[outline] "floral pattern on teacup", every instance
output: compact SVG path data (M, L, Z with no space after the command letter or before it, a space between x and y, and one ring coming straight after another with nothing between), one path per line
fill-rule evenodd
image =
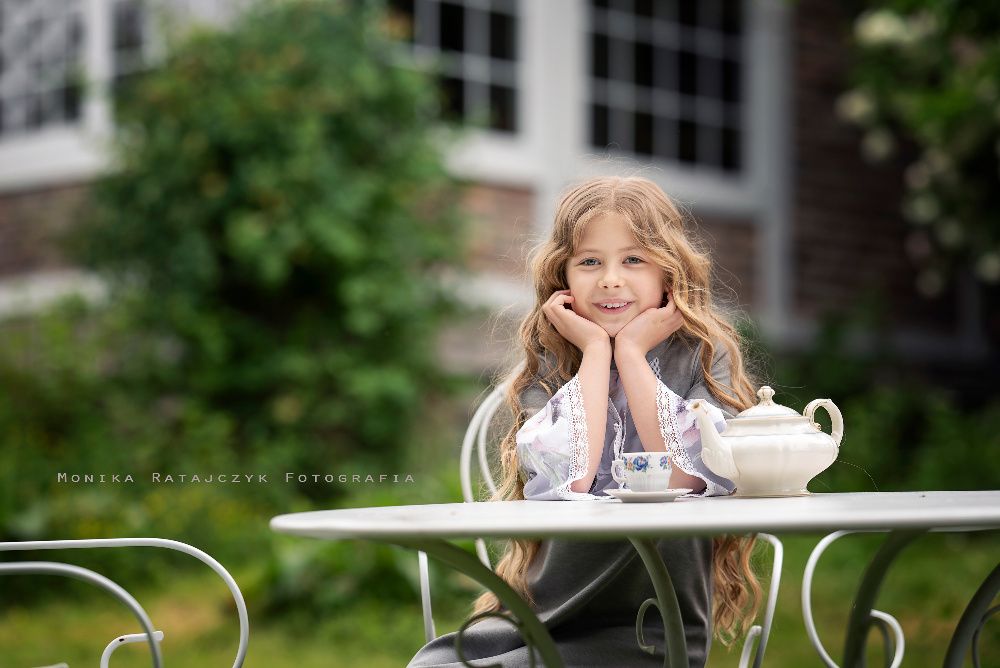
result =
M642 472L647 470L649 465L648 457L640 455L626 460L626 469L629 471L633 471Z
M624 458L624 469L631 472L645 472L670 471L671 467L669 457L665 454L660 456L640 455Z

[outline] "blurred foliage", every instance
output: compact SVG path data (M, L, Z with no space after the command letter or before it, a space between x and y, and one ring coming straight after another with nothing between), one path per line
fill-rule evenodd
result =
M424 389L440 380L429 349L435 330L455 308L437 277L461 259L463 247L457 193L442 164L441 147L430 131L438 106L426 76L393 62L394 45L382 31L377 3L301 1L263 4L240 16L232 30L197 33L172 46L165 64L129 82L118 98L117 171L95 187L93 213L76 238L80 258L112 279L116 298L129 304L133 330L157 347L129 371L145 375L136 381L159 400L196 398L207 411L225 415L232 445L245 451L264 447L271 464L309 470L346 456L384 457L397 450L419 409Z
M862 152L873 161L888 159L900 144L916 146L916 155L905 171L907 190L902 210L912 226L905 250L919 268L917 287L926 296L937 296L952 277L969 267L982 283L1000 284L1000 189L996 188L1000 164L1000 5L990 0L957 3L950 0L869 0L854 23L852 88L838 100L838 114L864 129Z
M809 485L815 492L902 491L922 489L996 489L1000 478L1000 461L985 454L1000 441L1000 400L995 396L978 397L966 404L953 390L935 384L933 375L894 353L883 318L887 311L874 300L846 313L829 314L822 319L814 342L807 349L774 355L767 353L757 330L743 326L742 332L749 342L752 360L757 360L759 378L776 389L775 401L800 411L814 398L831 397L843 414L845 429L837 461ZM825 411L817 411L817 419L829 433L831 421Z
M459 310L440 279L462 265L464 232L458 185L445 173L438 103L432 76L400 64L394 42L385 34L380 2L300 1L257 4L223 30L201 28L171 36L167 57L153 69L130 77L117 92L113 171L94 185L88 215L68 241L76 258L105 277L112 293L106 304L69 303L29 319L2 322L0 433L0 539L73 538L153 534L191 542L223 561L276 558L266 520L276 513L349 503L350 483L284 481L284 473L396 472L418 421L453 383L437 368L433 343L438 328ZM153 576L160 555L140 559L124 549L74 555L74 562L116 572L120 582ZM151 474L269 474L268 484L151 484ZM40 593L27 579L10 584L5 601ZM108 475L106 482L59 483L58 473ZM135 482L111 482L111 474L132 474Z

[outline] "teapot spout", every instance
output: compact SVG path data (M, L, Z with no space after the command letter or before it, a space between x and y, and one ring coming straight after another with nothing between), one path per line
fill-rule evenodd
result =
M731 448L724 437L720 436L713 423L708 410L703 400L697 399L688 406L694 412L700 433L703 462L716 474L735 482L740 475L734 461Z

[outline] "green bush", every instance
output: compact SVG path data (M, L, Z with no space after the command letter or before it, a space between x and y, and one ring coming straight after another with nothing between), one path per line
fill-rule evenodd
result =
M158 357L146 359L141 383L173 396L197 398L208 411L220 411L231 420L235 445L249 451L295 440L299 447L282 447L284 466L324 471L331 462L360 453L377 458L397 451L417 413L425 390L439 380L428 343L439 325L454 308L436 276L463 256L456 189L443 170L440 145L430 131L438 106L427 77L397 64L394 45L379 28L379 7L372 3L302 1L263 4L241 16L231 30L198 33L173 45L164 64L128 83L118 97L117 170L96 186L92 215L76 237L81 259L113 280L116 298L129 303L137 332L157 343Z
M155 68L132 78L117 92L114 170L94 185L90 214L69 239L74 256L106 277L111 290L110 303L90 306L75 301L25 320L3 322L0 356L0 538L17 540L155 535L189 541L227 563L267 565L276 552L266 521L274 514L345 502L338 484L284 483L283 474L386 469L410 440L419 415L449 383L436 368L432 338L456 307L440 284L440 272L458 266L464 254L458 188L444 171L435 89L429 76L398 64L393 43L382 33L380 7L374 3L297 1L263 4L242 14L225 31L205 30L172 41L167 58ZM151 577L159 563L188 564L154 550L139 557L131 550L73 554L73 561L109 572L125 585ZM269 485L151 485L150 473L213 473L221 470L271 474ZM135 484L58 484L60 474L134 474ZM5 583L6 602L31 599L44 592L32 580Z

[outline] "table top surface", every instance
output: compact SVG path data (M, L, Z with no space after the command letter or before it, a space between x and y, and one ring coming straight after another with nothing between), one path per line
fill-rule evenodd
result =
M824 532L844 530L1000 528L1000 490L983 491L935 491L863 493L820 493L799 497L773 498L743 498L737 497L681 498L669 503L624 503L613 501L515 501L435 504L340 509L280 515L271 520L270 527L279 533L318 538L357 538L389 540L396 538L551 537L582 538L699 535L758 532Z

